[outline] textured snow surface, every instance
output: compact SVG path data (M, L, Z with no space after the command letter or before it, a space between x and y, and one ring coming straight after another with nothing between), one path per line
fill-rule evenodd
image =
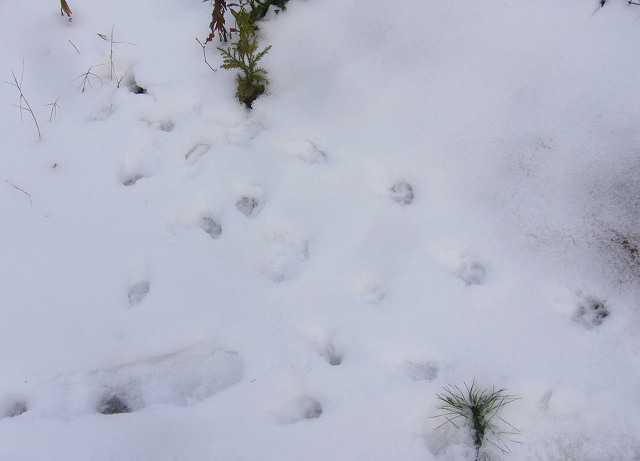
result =
M0 23L0 99L0 441L0 460L467 460L475 455L468 430L441 424L436 396L444 386L470 384L507 389L520 397L500 415L519 430L504 460L640 460L640 46L640 7L613 0L600 9L600 0L476 1L291 0L285 13L270 12L260 27L260 44L273 47L262 61L272 84L249 112L234 99L235 73L208 68L196 40L207 36L212 6L199 0L69 1L73 20L60 16L56 1L24 0L7 4ZM13 71L37 120L42 140L14 85ZM206 45L207 61L216 69L222 61L214 42Z

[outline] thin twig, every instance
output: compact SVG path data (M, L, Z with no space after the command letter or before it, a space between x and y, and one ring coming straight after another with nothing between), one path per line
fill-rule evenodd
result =
M115 69L113 61L113 46L114 40L113 42L114 31L114 27L112 24L112 29L110 39L110 54L111 72L110 79L113 79L113 74L115 73Z
M79 55L80 53L80 51L79 50L73 42L69 39L68 41L70 42L77 52Z
M201 43L199 39L197 37L196 40L201 47L202 47L204 59L205 64L213 71L215 72L218 70L216 69L215 69L208 63L206 53L206 45Z
M26 194L30 201L31 206L33 206L32 198L30 194L24 190L12 183L12 186L16 189Z

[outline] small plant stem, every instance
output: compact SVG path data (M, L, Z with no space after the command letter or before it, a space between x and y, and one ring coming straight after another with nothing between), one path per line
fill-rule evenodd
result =
M73 42L70 39L68 40L75 49L76 50L79 55L80 53L80 51L79 50Z
M205 64L213 71L215 72L218 70L216 69L215 69L209 64L207 60L206 49L206 45L201 43L199 39L197 37L196 40L201 47L202 47L204 59Z
M114 75L118 79L113 58L114 52L113 44L125 44L129 45L136 46L135 44L126 42L114 41L114 26L112 26L112 30L110 36L106 36L105 34L98 33L97 35L104 40L110 42L110 75L109 79L113 81ZM123 76L120 80L124 77Z
M46 103L45 107L51 106L50 118L49 120L50 122L57 116L59 111L61 112L61 109L58 103L58 101L60 97L58 97L53 103L47 104Z
M82 81L78 87L77 89L84 93L84 92L88 83L90 87L91 86L90 77L94 77L98 79L102 86L102 81L98 75L92 72L92 69L97 66L92 66L83 74L77 77L74 81L82 77Z
M473 431L474 443L476 448L477 456L479 453L479 451L482 446L485 435L486 423L483 417L482 410L476 406L472 406L471 409L473 425Z
M30 194L24 190L12 183L12 186L16 189L24 193L28 198L30 202L31 206L33 206L32 198Z
M24 62L23 60L22 73L19 82L13 70L11 69L12 76L13 78L13 82L5 82L17 88L20 94L19 105L15 106L20 109L21 121L22 119L22 111L26 111L30 113L36 127L38 135L38 139L42 140L41 132L37 120L33 111L22 90L22 85L24 74ZM22 106L24 101L24 105L27 107Z

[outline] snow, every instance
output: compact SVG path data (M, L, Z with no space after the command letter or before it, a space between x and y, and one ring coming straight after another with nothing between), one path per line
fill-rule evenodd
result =
M234 99L234 72L208 69L198 42L206 36L212 8L207 1L68 2L74 18L60 17L56 2L22 0L0 19L1 80L11 82L13 70L39 124L41 141L29 113L20 114L17 88L0 84L2 147L0 153L0 312L4 323L0 342L0 459L184 460L463 460L475 456L470 435L435 418L442 387L467 383L506 389L521 398L504 409L503 418L520 430L510 454L493 453L497 458L531 460L640 460L640 309L640 209L639 8L621 0L575 0L442 2L406 0L397 6L381 1L292 0L283 14L270 13L260 27L261 46L273 46L262 62L272 84L250 112ZM205 48L214 69L222 63L215 42Z

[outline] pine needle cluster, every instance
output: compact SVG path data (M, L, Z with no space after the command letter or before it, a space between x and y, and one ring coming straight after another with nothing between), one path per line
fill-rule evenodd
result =
M436 417L447 419L438 428L449 422L458 428L454 420L462 418L470 429L476 451L476 461L481 459L481 449L488 443L494 446L504 453L509 452L504 436L517 435L519 431L497 415L508 404L520 398L516 396L508 394L505 389L479 389L474 382L471 386L464 384L464 391L457 386L445 387L442 394L437 394L437 399L444 403L438 409L444 412ZM500 430L496 424L496 419L509 426L510 430ZM492 441L489 437L491 435L498 443ZM505 439L509 442L514 440Z

